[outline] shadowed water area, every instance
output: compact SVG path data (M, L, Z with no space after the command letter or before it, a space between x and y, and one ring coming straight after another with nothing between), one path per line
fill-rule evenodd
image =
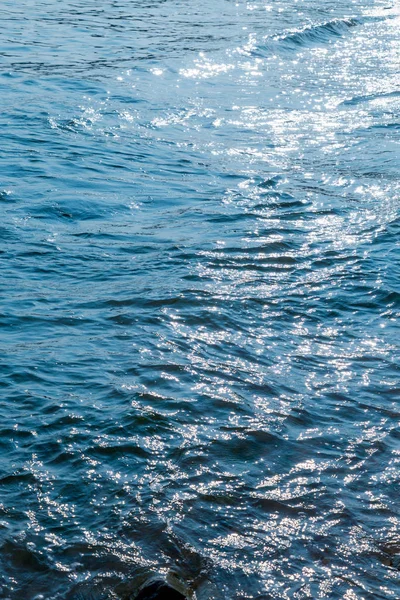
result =
M399 326L400 296L399 116L400 8L390 0L101 0L2 0L0 7L0 134L0 285L0 598L12 600L128 600L152 577L167 578L181 593L199 600L398 600L400 579L400 382Z

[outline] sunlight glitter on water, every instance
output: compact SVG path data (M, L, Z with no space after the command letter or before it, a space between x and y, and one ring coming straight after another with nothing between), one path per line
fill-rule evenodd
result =
M54 0L3 4L3 72L0 77L3 107L0 200L2 208L2 321L0 507L1 597L12 599L134 598L139 587L153 575L168 577L189 596L202 599L397 599L399 582L398 445L399 355L397 321L399 314L398 266L399 186L398 7L370 0L339 1L211 2L106 2L100 7L92 0L65 3L55 11Z

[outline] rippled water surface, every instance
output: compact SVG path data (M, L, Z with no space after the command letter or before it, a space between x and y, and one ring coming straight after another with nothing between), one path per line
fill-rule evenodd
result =
M12 600L99 600L132 598L142 584L154 575L168 577L180 590L201 600L276 599L397 600L400 596L400 382L399 328L400 292L399 122L400 7L389 0L65 0L1 0L0 44L1 369L0 374L0 598Z

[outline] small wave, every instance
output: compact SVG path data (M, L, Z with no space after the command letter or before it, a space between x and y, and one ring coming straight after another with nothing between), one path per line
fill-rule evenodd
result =
M12 202L14 201L12 197L10 197L12 193L10 190L0 190L0 202L4 203L7 202Z
M262 55L267 52L283 50L295 51L304 47L315 45L327 44L347 34L349 30L363 23L362 19L350 18L349 19L335 20L311 27L307 27L302 30L275 37L264 45L253 52L256 55Z
M284 44L291 46L304 46L313 43L326 43L333 39L340 37L347 33L352 28L360 24L362 22L356 19L348 19L344 20L337 20L329 22L316 26L308 28L290 35L283 36L279 41Z
M396 98L400 97L400 91L394 90L395 91L379 93L367 95L356 96L347 100L345 100L339 105L344 106L350 106L357 105L363 103L372 101L377 100L392 98Z

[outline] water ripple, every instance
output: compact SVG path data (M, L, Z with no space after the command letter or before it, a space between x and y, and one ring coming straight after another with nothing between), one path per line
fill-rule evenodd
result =
M0 401L0 597L10 600L129 599L154 575L164 577L189 597L201 600L262 599L385 600L398 597L400 554L398 505L400 362L397 325L399 315L398 48L399 11L379 0L276 2L179 2L175 0L73 1L56 7L53 0L14 3L6 0L1 9L4 25L0 34L3 149L0 186L2 271Z

